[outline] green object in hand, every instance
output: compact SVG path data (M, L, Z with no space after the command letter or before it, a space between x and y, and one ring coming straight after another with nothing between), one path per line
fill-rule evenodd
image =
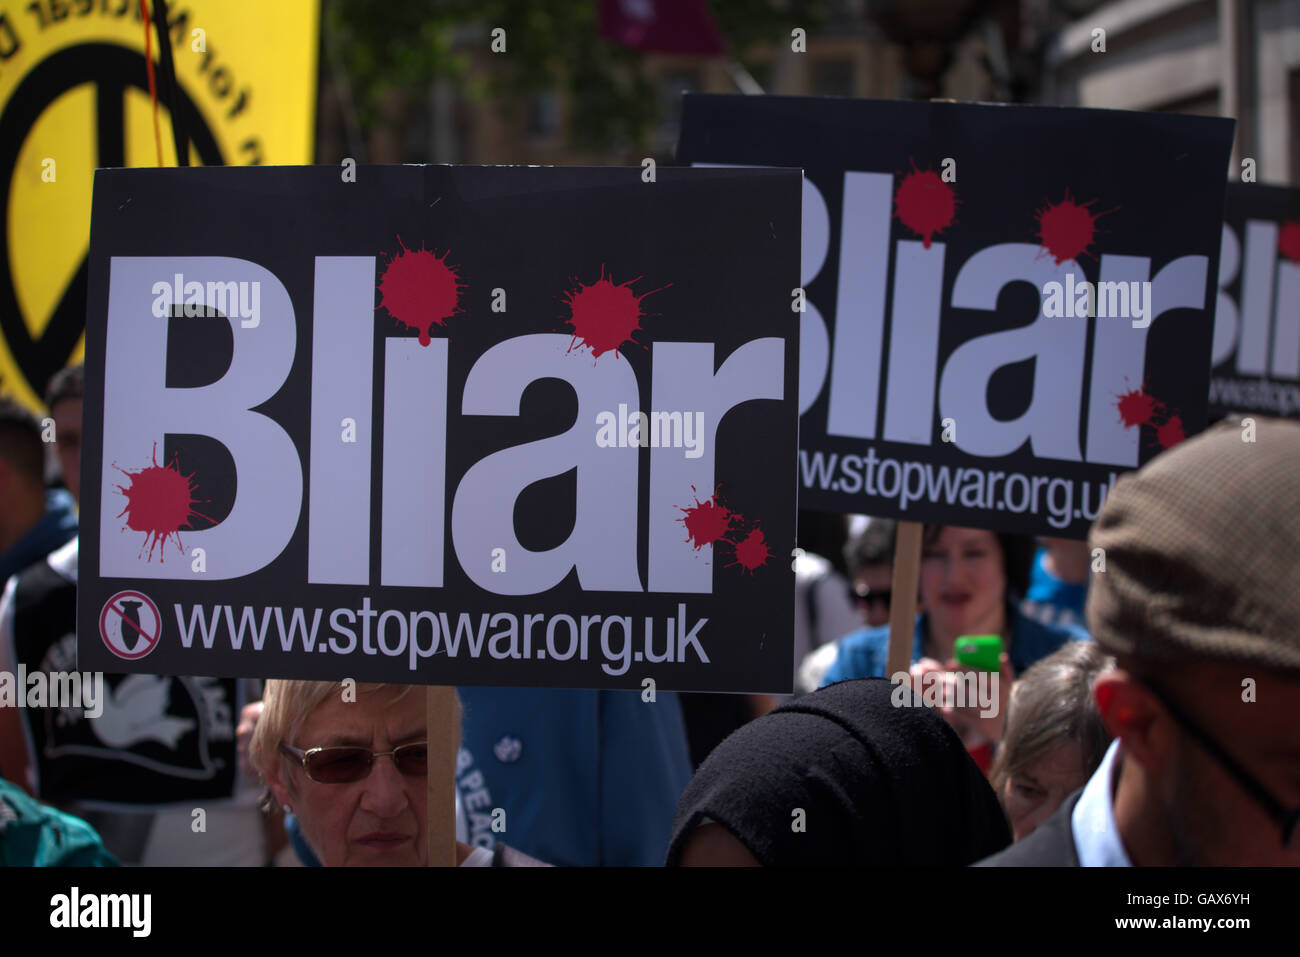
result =
M1000 658L1003 648L1001 635L972 635L957 637L954 648L955 658L961 665L989 672L1000 672Z

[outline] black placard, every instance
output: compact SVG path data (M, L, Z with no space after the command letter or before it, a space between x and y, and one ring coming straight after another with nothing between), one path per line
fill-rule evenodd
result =
M798 282L800 219L798 171L412 167L359 168L353 182L332 167L99 171L94 190L88 323L78 666L116 671L469 684L631 688L783 692L790 690L796 462L797 318L788 292Z
M1210 382L1209 415L1218 419L1232 412L1249 412L1300 419L1300 190L1256 184L1232 183L1227 187L1213 349L1213 371Z
M800 507L1081 538L1116 477L1204 427L1223 194L1233 123L1225 119L1118 111L943 103L692 95L685 99L679 164L800 166L805 170L800 392Z

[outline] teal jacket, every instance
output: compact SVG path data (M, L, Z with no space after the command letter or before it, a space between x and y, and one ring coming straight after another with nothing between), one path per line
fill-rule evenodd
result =
M0 866L117 866L118 862L104 847L97 833L85 821L38 802L12 783L0 778Z

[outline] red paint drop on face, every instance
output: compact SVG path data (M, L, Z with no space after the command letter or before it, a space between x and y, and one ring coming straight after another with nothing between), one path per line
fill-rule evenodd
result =
M697 551L702 547L726 540L725 536L735 522L744 518L717 502L717 488L713 497L702 504L698 499L695 487L691 486L696 506L680 509L686 514L678 520L685 525L688 535L687 541L692 543Z
M418 332L421 346L430 345L433 326L442 326L457 310L462 287L455 269L445 263L450 250L440 258L425 249L409 250L402 246L402 252L388 262L378 287L382 295L380 308L385 308L396 321Z
M895 194L895 214L903 224L921 237L924 248L929 248L934 235L952 225L957 201L951 185L943 181L939 174L931 170L918 170L914 167L913 171L904 177Z
M1159 445L1164 449L1169 449L1185 440L1186 436L1184 432L1182 421L1180 415L1173 415L1162 425L1157 430L1156 438Z
M1300 223L1294 222L1287 222L1282 225L1279 234L1278 246L1280 254L1294 263L1300 263Z
M1116 405L1125 428L1129 428L1150 423L1156 413L1160 408L1160 403L1142 389L1129 391L1122 395L1117 395Z
M195 517L208 518L192 509L193 475L181 475L175 460L168 467L160 467L156 460L156 442L153 449L152 465L136 471L125 470L114 465L130 479L129 487L117 486L128 502L118 517L126 516L126 527L146 534L145 543L149 547L148 560L152 561L152 554L155 544L164 546L168 537L175 536L178 549L184 554L178 532ZM165 561L163 547L159 547L160 561Z
M755 527L735 548L736 561L731 563L727 567L739 564L752 575L754 570L764 564L772 556L766 545L764 534L761 529Z
M1085 253L1095 238L1097 218L1120 207L1094 214L1088 210L1096 201L1095 199L1083 204L1077 204L1071 199L1067 188L1064 200L1058 204L1049 204L1037 211L1041 244L1053 256L1056 265L1076 258Z
M606 279L602 263L601 276L593 285L587 286L576 280L578 287L565 293L565 301L570 307L572 317L566 321L573 327L573 340L568 351L584 347L590 348L594 358L599 358L603 353L612 351L617 355L620 348L632 340L632 334L640 328L639 322L642 317L640 305L642 299L671 285L664 286L638 296L627 287L642 277L620 284L613 283L612 276Z

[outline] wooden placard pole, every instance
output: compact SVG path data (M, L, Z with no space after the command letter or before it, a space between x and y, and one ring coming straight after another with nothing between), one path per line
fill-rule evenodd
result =
M428 866L457 866L454 781L456 728L455 688L450 686L427 686L426 691L426 727L428 747L427 800L427 816L426 833Z
M909 670L913 649L923 525L917 522L899 521L896 527L896 542L892 576L890 630L885 678Z

